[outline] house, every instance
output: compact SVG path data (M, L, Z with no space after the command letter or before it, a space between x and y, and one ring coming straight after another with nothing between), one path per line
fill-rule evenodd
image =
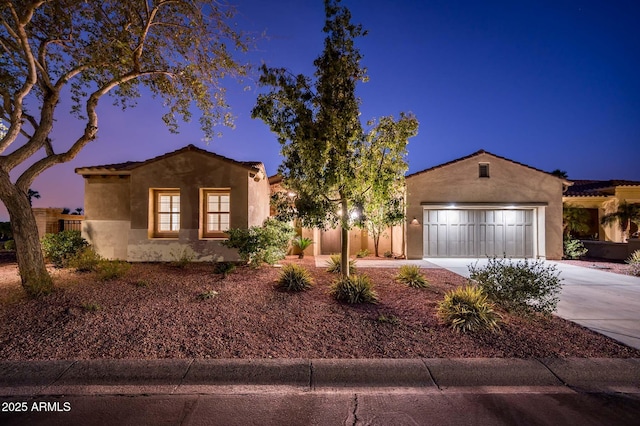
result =
M585 209L589 216L588 230L574 235L579 238L613 242L623 242L622 230L618 224L602 225L601 220L604 215L616 212L621 202L633 203L640 203L640 181L620 180L575 180L573 184L566 192L563 197L563 201L566 205ZM630 235L638 231L638 225L631 223Z
M562 218L562 194L571 183L551 174L480 149L473 154L406 176L406 232L407 258L414 259L436 257L474 257L497 256L560 259L563 253Z
M181 149L144 161L76 168L75 172L85 178L85 219L82 226L82 234L101 256L111 259L121 259L129 261L172 261L186 255L200 261L237 260L237 252L220 244L226 239L225 231L231 227L242 228L261 225L269 215L270 188L262 162L241 162L189 145Z
M390 227L380 241L380 255L387 251L413 259L436 257L474 257L501 256L558 259L562 257L562 194L571 183L546 172L481 150L471 155L406 176L406 221L404 226ZM326 230L302 229L301 234L314 240L315 244L306 250L309 255L340 253L340 228ZM373 241L366 231L354 227L349 234L351 255L365 249L373 252ZM283 191L281 177L270 177L272 191Z

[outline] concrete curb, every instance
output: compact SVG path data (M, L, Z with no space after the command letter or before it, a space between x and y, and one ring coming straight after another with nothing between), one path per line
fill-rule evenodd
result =
M585 393L623 393L640 394L640 359L573 359L284 359L152 360L0 361L0 396L75 395L198 394L264 392L320 392L353 391L388 392L396 390L419 392L454 392L509 393L513 392L550 393L578 392Z

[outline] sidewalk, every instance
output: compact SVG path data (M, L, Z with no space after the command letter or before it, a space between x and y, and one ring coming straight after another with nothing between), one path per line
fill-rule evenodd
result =
M507 424L599 424L634 425L640 417L640 359L359 359L195 360L172 360L0 361L0 423L8 425L70 425L81 424L104 425L121 424L218 425L294 425L377 424L381 425L438 424L500 425Z

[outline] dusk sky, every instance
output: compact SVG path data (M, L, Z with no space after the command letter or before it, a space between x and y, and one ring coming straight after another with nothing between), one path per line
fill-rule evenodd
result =
M354 22L362 24L369 34L357 41L370 81L359 86L363 122L375 117L412 111L420 121L419 134L409 142L409 173L416 172L483 149L548 172L557 168L567 171L570 179L640 179L640 2L635 0L595 1L568 1L342 0L352 12ZM280 162L278 141L262 121L251 119L250 112L261 89L256 87L257 73L241 84L228 81L229 100L235 116L236 130L221 128L223 136L206 144L196 121L181 126L179 135L171 134L160 119L164 111L160 100L143 97L136 108L121 112L106 97L101 101L98 139L88 145L73 162L46 170L32 185L42 196L32 204L36 207L83 207L83 178L73 173L76 167L143 160L192 144L237 160L264 161L268 174L274 174ZM294 73L314 74L313 61L323 50L324 7L322 0L236 0L239 28L257 33L266 32L267 37L243 60L291 69ZM82 131L82 124L68 115L69 103L63 103L58 109L54 140L71 142ZM0 220L9 220L1 204Z

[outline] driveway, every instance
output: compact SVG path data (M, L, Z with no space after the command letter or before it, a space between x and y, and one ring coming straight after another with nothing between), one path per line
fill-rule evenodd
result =
M561 293L556 314L563 318L574 322L619 341L629 346L640 349L640 277L627 276L553 261L546 262L556 266L562 279L563 289ZM479 265L486 264L486 259L460 259L447 258L443 259L430 259L426 262L449 270L465 277L469 277L468 265L478 262Z

